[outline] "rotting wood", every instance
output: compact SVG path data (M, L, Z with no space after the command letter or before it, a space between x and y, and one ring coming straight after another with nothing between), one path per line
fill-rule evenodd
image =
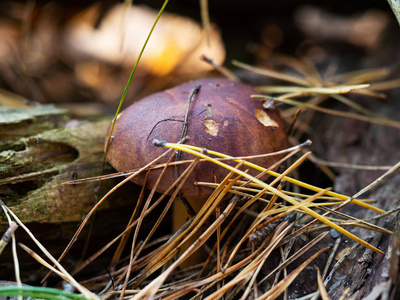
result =
M104 136L110 121L109 117L94 121L79 121L70 119L66 111L51 105L41 105L29 108L0 108L0 197L4 203L14 211L23 222L48 222L46 223L80 221L97 200L97 195L103 195L102 191L97 191L98 182L76 185L65 185L61 183L74 179L90 177L100 175L103 154ZM0 215L0 228L7 226L4 215ZM103 190L111 185L107 183L101 183Z

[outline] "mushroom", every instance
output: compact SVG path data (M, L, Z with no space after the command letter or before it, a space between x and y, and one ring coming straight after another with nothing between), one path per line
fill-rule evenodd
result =
M245 84L221 78L207 78L188 82L167 90L149 96L133 104L120 114L116 121L112 139L107 156L109 162L117 171L126 171L142 167L162 154L166 150L151 143L155 139L177 142L181 140L184 121L189 97L191 96L187 117L188 122L187 133L190 139L189 144L235 156L257 155L281 150L288 145L284 122L275 108L264 109L260 100L249 96L257 93L253 88ZM211 193L213 189L193 184L197 182L219 182L228 174L227 170L209 162L200 162L195 168L182 187L181 194L192 202L204 202ZM165 192L175 180L174 167L170 166L156 190L161 193ZM272 165L278 158L273 156L253 159L253 163L266 167ZM152 170L148 177L147 186L151 187L156 181L162 170ZM140 185L144 184L145 175L134 177L132 181ZM192 159L188 154L182 153L180 160ZM178 168L179 174L184 171L184 166ZM196 87L200 87L196 94L192 92ZM255 174L256 170L250 170L250 174ZM108 137L109 131L106 136L106 142Z

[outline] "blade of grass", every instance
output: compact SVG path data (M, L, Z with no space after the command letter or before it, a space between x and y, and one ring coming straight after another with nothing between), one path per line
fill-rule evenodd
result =
M121 108L132 79L141 58L150 38L161 16L164 11L167 4L168 4L169 0L165 0L157 16L141 50L133 68L129 77L126 85L122 95L116 112L113 120L112 123L109 135L107 141L105 153L103 157L103 160L101 173L103 173L105 163L108 152L110 145L111 139L117 118Z
M70 299L83 300L87 300L89 299L81 295L65 292L64 291L51 288L41 287L34 287L25 286L21 287L0 287L0 296L6 296L4 297L15 296L22 296L27 298L32 297L36 299L47 299L66 300Z

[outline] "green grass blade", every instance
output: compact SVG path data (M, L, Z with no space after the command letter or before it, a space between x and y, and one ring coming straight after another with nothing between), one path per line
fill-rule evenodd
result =
M51 288L23 286L23 287L12 286L10 287L0 287L0 296L8 297L11 296L16 296L31 297L39 299L60 299L67 300L71 299L83 300L87 300L87 298L83 296L78 294L70 293L60 290Z
M156 25L165 9L166 5L168 4L169 0L165 0L163 5L160 10L152 27L140 52L135 64L132 70L129 78L126 85L121 98L116 112L114 118L112 122L112 126L108 137L105 153L103 157L102 169L101 173L103 173L105 162L109 148L112 134L114 129L116 120L121 108L132 79L140 60L145 49L152 34L154 30Z

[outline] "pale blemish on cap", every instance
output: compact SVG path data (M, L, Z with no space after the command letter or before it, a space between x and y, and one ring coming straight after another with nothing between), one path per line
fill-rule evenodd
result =
M217 136L219 129L217 123L213 120L212 120L209 119L204 121L205 128L205 132L211 135L212 136Z
M261 109L256 109L255 111L255 115L259 122L263 124L264 126L269 127L279 127L279 125L272 119L270 117L265 110Z

